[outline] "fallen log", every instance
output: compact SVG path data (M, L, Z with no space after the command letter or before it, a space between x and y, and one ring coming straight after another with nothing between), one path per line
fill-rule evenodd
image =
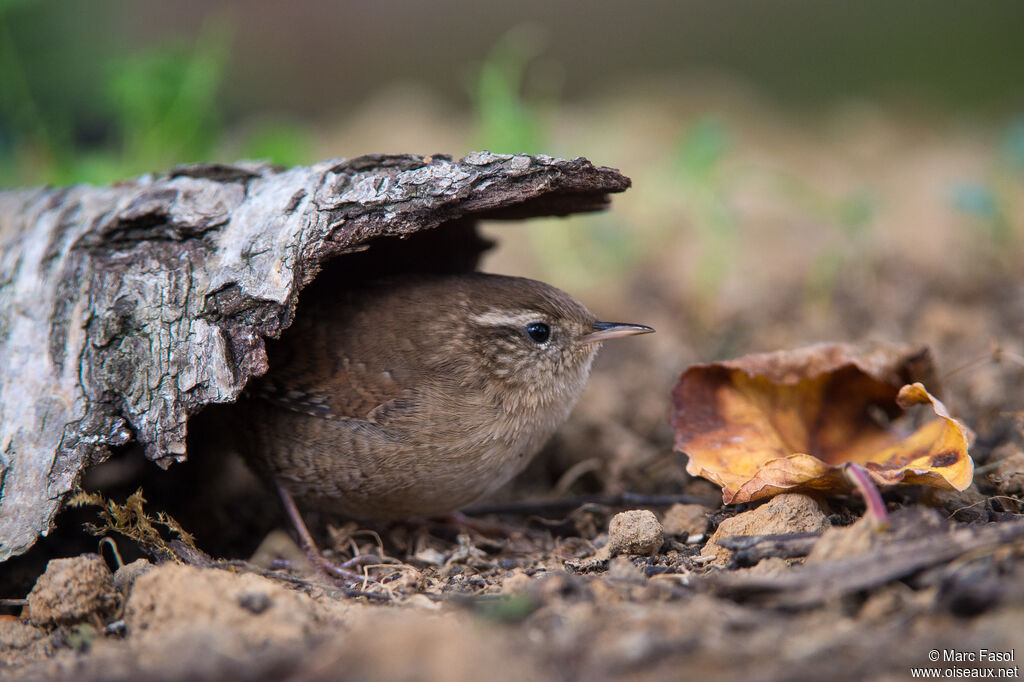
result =
M112 449L136 441L149 459L165 467L185 458L188 418L209 404L234 401L249 378L267 371L264 339L278 336L291 322L300 292L331 262L375 272L390 269L453 271L473 269L486 244L476 233L476 221L568 214L605 208L609 193L625 191L630 180L613 169L592 166L587 160L477 152L456 161L444 156L376 155L285 169L250 163L193 165L105 187L41 188L0 192L0 561L23 552L51 528L62 500L87 467L107 459Z

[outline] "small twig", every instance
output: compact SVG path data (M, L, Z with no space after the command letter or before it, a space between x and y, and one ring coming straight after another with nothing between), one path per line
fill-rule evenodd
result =
M193 545L187 544L179 540L173 540L168 542L165 549L173 559L181 563L202 568L210 567L216 564L215 559Z
M726 537L716 541L722 547L733 552L730 556L730 565L734 567L743 567L755 565L763 558L791 558L807 556L822 533L796 533L794 534L776 534Z
M585 474L600 469L601 465L601 459L593 457L578 462L571 467L562 474L554 486L554 491L558 494L563 495L567 493L572 484Z
M364 591L359 589L349 588L337 588L341 593L350 598L355 598L362 597L374 601L389 602L393 600L392 596L388 594L383 594Z
M611 507L653 507L670 506L674 504L696 504L712 507L718 507L721 501L699 496L685 494L671 495L644 495L633 493L624 493L613 496L588 496L560 499L527 501L474 507L462 510L462 514L475 516L493 514L529 515L545 512L562 512L569 511L588 504L594 504Z
M950 370L943 375L940 379L944 382L955 375L967 370L973 369L977 367L994 361L994 356L992 350L990 352L972 359Z
M222 569L237 568L259 575L266 578L309 588L325 589L334 593L340 593L348 597L361 597L381 601L391 601L392 597L387 594L378 594L350 588L343 588L334 583L327 583L314 581L279 571L267 570L244 560L219 560L214 567Z
M1024 357L1011 351L1008 351L1001 347L999 347L999 353L993 358L997 363L1005 359L1009 360L1014 363L1024 367Z
M24 598L0 598L0 607L23 607L28 605L28 600Z
M999 495L993 495L973 503L955 509L946 517L949 519L953 519L958 512L964 511L980 505L986 504L993 500L1007 500L1018 503L1021 501L1013 496Z
M115 541L108 536L101 539L98 545L99 552L102 556L102 552L104 545L109 546L114 556L118 568L124 567L124 562L121 556Z
M377 531L368 529L358 530L352 535L369 535L375 539L378 550L378 560L383 563L402 563L399 561L386 556L385 553L383 541L380 535ZM351 544L351 550L354 557L358 554L355 542L353 537Z
M991 350L986 354L976 357L957 367L949 371L942 376L942 381L945 382L951 377L963 371L973 369L986 363L999 364L1004 361L1008 360L1013 363L1024 366L1024 357L1011 351L1006 350L997 340L993 340Z
M233 569L240 569L246 572L253 573L265 578L302 586L307 588L316 587L325 587L327 585L304 578L282 571L265 569L250 562L245 560L218 560L214 567L222 570ZM330 589L334 589L335 585L329 585Z
M788 608L807 608L840 596L865 590L913 575L927 568L951 562L962 556L991 552L1003 546L1021 543L1024 539L1024 521L1012 521L977 527L960 528L947 533L924 533L917 539L885 545L875 550L852 557L826 560L816 564L798 567L777 575L749 575L730 571L716 572L694 581L697 586L704 587L716 594L739 599L750 599Z
M1002 460L998 460L993 462L990 462L984 465L979 465L975 466L974 472L975 476L980 475L984 475L999 468L1002 463Z

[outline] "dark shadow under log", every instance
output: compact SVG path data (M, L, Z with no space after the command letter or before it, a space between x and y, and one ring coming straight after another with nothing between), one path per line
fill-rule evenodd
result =
M137 442L147 458L165 467L186 457L187 419L208 404L234 401L249 378L267 371L264 339L277 337L292 321L300 291L313 281L324 292L371 273L418 271L439 272L473 269L486 244L476 233L476 221L567 214L605 208L610 193L625 191L630 180L613 169L595 167L584 159L566 160L537 156L473 153L458 161L443 156L375 155L282 170L259 164L197 165L106 187L43 188L0 193L0 561L23 552L50 529L62 501L88 467L106 459L113 448Z

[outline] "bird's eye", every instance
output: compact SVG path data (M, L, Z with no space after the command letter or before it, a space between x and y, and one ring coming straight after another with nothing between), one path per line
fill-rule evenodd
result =
M540 322L535 322L527 324L525 329L527 334L531 340L539 344L546 342L550 336L550 328L546 323Z

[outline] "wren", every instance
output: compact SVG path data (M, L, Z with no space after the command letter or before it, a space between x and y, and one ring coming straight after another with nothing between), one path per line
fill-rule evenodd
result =
M600 322L578 301L552 286L529 279L474 273L444 276L404 276L378 280L302 305L292 327L268 349L270 372L247 390L240 405L246 414L241 449L255 467L306 506L317 507L358 519L381 520L448 514L492 492L520 472L567 417L582 392L601 341L654 331L643 325Z

